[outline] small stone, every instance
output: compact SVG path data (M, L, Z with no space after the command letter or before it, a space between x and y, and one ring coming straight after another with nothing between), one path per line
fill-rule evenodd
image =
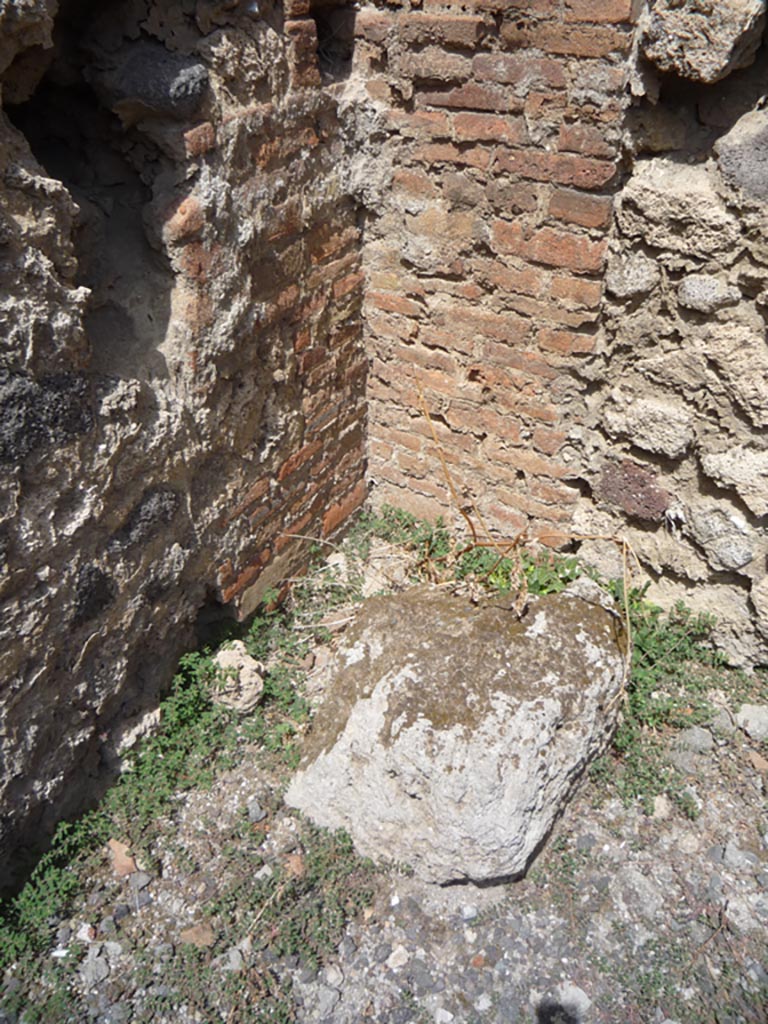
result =
M737 712L735 718L739 727L753 739L760 741L768 740L768 705L754 705L744 704Z
M464 921L470 921L478 917L479 911L475 905L464 905L461 909L461 916Z
M91 943L96 937L96 930L90 923L82 923L78 929L75 936L80 942Z
M383 963L388 960L392 952L392 946L388 943L381 943L376 946L373 952L373 960L377 963Z
M714 749L714 740L710 732L706 729L699 726L693 726L680 732L677 738L677 744L678 748L700 754L707 753Z
M118 877L123 877L133 874L137 869L136 861L130 853L130 846L115 839L110 839L107 844L111 856L114 874Z
M333 988L340 989L344 982L344 976L343 972L339 966L335 964L330 964L325 968L324 973L325 982Z
M699 312L710 314L723 307L737 303L741 297L738 289L730 286L713 275L703 274L691 274L684 278L678 289L678 299L681 305Z
M474 1004L475 1010L480 1013L483 1013L490 1009L492 1005L492 999L486 992L478 998Z
M129 886L133 892L138 892L146 888L151 883L152 879L151 875L145 872L134 872L129 878Z
M215 941L215 935L211 926L206 923L191 926L181 931L179 936L182 943L192 945L198 948L207 948L213 945Z
M338 1003L340 999L340 994L337 990L324 985L320 985L317 991L317 998L315 1008L316 1014L321 1020L331 1014Z
M386 961L386 966L390 969L395 969L400 968L407 964L410 958L410 954L403 945L397 945L389 956Z
M260 801L255 797L253 797L248 800L247 807L248 818L250 823L257 823L262 821L267 817L267 813L261 806Z
M748 851L742 851L732 841L728 841L724 847L723 856L723 863L725 866L738 871L754 870L760 863L759 859L753 854Z
M671 802L665 794L659 794L654 799L653 811L652 818L659 820L665 820L669 818L671 814L672 808Z
M225 973L239 973L244 967L244 959L241 951L236 947L232 947L225 952L216 962L218 967Z
M441 1007L436 1010L434 1016L435 1024L448 1024L455 1019L453 1014L446 1009Z
M710 877L707 890L707 899L717 902L721 900L723 896L723 881L722 876L718 873L713 873Z
M131 908L126 904L122 903L116 905L113 912L113 917L116 922L120 922L131 913Z
M135 906L137 910L142 908L152 903L153 901L151 894L146 891L137 892L135 899Z
M114 935L117 930L117 926L114 917L110 916L107 916L100 922L98 930L101 935Z
M250 656L243 641L234 641L226 648L219 651L214 658L214 663L220 671L220 685L212 695L213 700L242 714L247 714L253 710L262 698L264 687L263 666Z
M708 849L706 853L707 858L714 863L722 863L723 861L724 847L720 845L716 845Z
M259 881L264 881L273 877L274 871L269 864L265 864L255 873L255 878Z
M726 737L731 736L735 733L737 728L733 717L726 708L720 708L709 726L718 734Z
M592 1006L592 1002L586 993L580 988L571 982L567 981L558 986L554 993L563 1006L567 1008L577 1019L581 1019L589 1010Z
M587 833L580 836L576 839L576 849L581 852L590 852L597 843L596 837L589 833Z
M103 981L107 979L110 973L110 968L107 960L98 956L87 958L80 969L79 973L85 987L91 989L95 987Z
M133 1012L131 1006L127 1003L113 1004L105 1011L104 1018L104 1024L122 1024L129 1021Z

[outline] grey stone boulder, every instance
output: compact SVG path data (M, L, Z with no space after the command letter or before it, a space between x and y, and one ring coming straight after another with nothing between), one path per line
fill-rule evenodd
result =
M684 78L705 83L713 83L727 76L731 71L751 64L759 47L765 22L766 0L671 0L655 0L640 41L643 54L662 71L674 73Z
M722 500L719 504L703 502L691 508L689 522L690 533L694 540L704 548L710 565L715 569L738 570L749 564L755 556L755 541L750 528L743 516Z
M768 741L768 705L758 705L744 704L738 710L735 716L738 726L748 734L752 739L760 741Z
M399 595L372 598L365 604L338 653L335 678L314 720L305 755L287 791L286 802L322 826L347 829L361 855L410 865L418 877L431 882L486 881L523 875L591 760L605 749L618 719L624 663L618 620L598 603L565 593L532 600L521 622L502 600L477 607L438 588L418 587Z

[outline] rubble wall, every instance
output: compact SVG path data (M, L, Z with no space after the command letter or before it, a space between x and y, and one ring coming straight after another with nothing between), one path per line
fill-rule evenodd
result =
M137 0L108 4L36 2L4 5L0 17L4 111L0 116L0 455L3 483L0 516L2 693L0 697L0 863L21 843L40 840L57 819L81 807L167 687L180 652L194 642L193 624L200 611L246 615L262 589L293 572L308 548L292 534L329 535L364 498L364 358L361 340L362 271L356 208L342 179L343 152L336 101L321 87L314 46L278 6L224 3L160 4Z
M768 56L764 38L765 4L759 1L718 5L713 9L658 0L640 19L630 78L633 100L627 112L624 141L628 174L618 199L606 275L600 344L586 371L591 382L583 428L572 430L564 452L588 486L577 503L573 524L585 534L623 531L653 582L648 595L667 607L679 599L695 610L717 615L716 638L732 663L749 666L768 662L768 597L766 517L768 513L768 350L766 343L766 301L768 297L768 252L766 230L768 112L763 109ZM617 571L605 548L591 542L583 551L611 574Z

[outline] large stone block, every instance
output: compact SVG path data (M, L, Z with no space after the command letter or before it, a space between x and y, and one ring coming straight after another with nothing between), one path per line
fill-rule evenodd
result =
M566 594L533 600L522 622L501 600L476 607L437 588L419 587L397 596L370 599L338 653L335 679L314 721L306 755L285 799L323 826L348 829L360 853L411 865L418 876L438 884L458 880L485 881L523 874L546 837L588 763L604 749L616 723L625 661L616 619L600 605Z
M641 239L649 245L678 257L684 266L695 260L721 258L727 254L736 255L740 250L741 229L738 220L727 208L719 195L705 166L682 164L672 159L660 157L638 162L632 176L623 191L618 206L618 221L622 232L631 237ZM669 263L669 256L665 254L664 260Z
M702 83L712 83L726 77L732 70L750 65L760 44L765 20L766 0L682 0L655 0L641 42L642 51L660 70Z

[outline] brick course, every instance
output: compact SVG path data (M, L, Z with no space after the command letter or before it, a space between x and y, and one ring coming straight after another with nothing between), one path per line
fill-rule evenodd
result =
M626 56L638 5L631 0L529 0L523 7L496 0L424 0L421 9L400 13L382 0L360 12L370 49L361 58L360 73L382 82L381 95L390 96L389 141L395 164L392 189L369 228L365 259L369 285L365 306L367 348L371 356L368 385L370 470L376 501L397 501L412 509L450 512L451 498L420 401L426 401L456 488L502 533L518 532L530 521L533 533L564 535L576 491L562 483L568 471L557 459L571 427L578 424L578 365L595 347L613 192L619 177L617 162ZM581 81L605 81L605 94L599 103Z

